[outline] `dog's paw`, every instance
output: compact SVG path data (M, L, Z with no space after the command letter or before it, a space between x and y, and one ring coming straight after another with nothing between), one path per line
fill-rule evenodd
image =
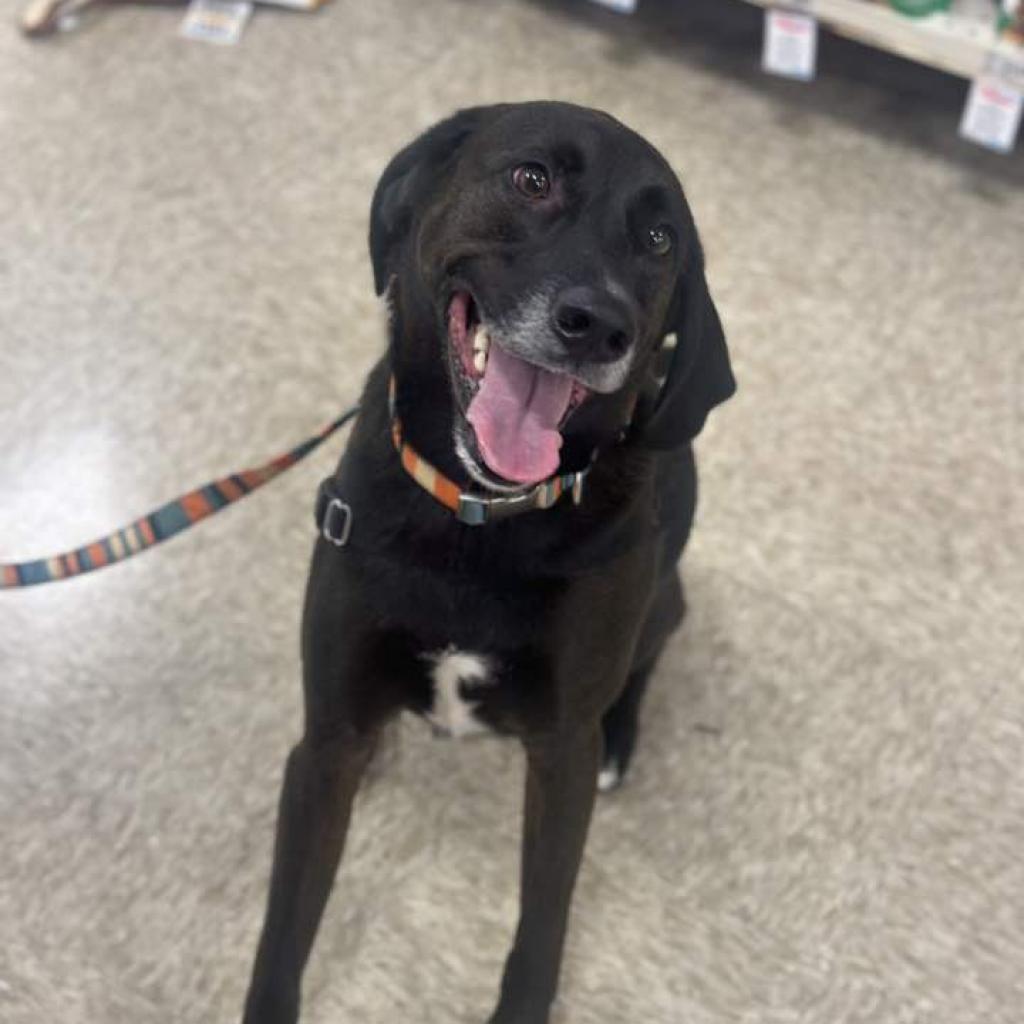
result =
M613 756L607 759L598 774L597 785L598 791L602 793L609 793L619 788L624 781L625 773L618 757Z

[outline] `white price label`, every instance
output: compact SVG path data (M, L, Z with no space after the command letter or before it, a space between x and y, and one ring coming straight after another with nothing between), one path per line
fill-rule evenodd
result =
M192 0L180 29L180 34L184 37L224 45L233 45L238 42L253 9L253 3L248 0Z
M766 10L763 61L763 70L776 75L806 81L813 79L816 72L818 25L816 18L810 15L786 10L770 10Z
M983 74L992 77L1013 88L1024 90L1024 50L1018 47L1019 52L1015 53L1008 49L990 53L986 61Z
M623 14L632 14L636 12L638 0L591 0L591 2Z
M1009 153L1014 147L1024 109L1024 92L989 76L982 76L972 83L960 127L960 135L974 142L1001 153Z

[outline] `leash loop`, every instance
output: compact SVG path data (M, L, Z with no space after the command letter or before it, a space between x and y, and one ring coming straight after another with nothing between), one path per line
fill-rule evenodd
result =
M351 532L353 520L353 515L351 507L339 498L332 498L326 507L323 525L321 531L324 538L337 547L342 548L348 544Z

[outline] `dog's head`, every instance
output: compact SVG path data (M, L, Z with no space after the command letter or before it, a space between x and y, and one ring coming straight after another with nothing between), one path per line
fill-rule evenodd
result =
M462 464L477 481L495 488L533 483L580 462L619 434L651 377L664 337L673 332L678 342L658 401L638 410L632 437L656 450L682 445L698 434L710 409L730 396L735 387L721 325L706 284L699 240L679 182L658 151L605 113L559 103L539 102L468 109L433 127L394 158L378 183L371 210L370 245L376 288L399 306L407 345L445 369L451 391L454 440Z

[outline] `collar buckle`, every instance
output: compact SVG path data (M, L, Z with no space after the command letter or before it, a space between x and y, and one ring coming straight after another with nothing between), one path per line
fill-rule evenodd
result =
M467 525L482 525L487 522L510 518L535 507L535 488L525 493L512 497L484 498L464 493L460 493L456 516L459 521Z
M456 518L464 524L474 526L497 520L507 519L531 510L551 508L565 492L571 492L574 505L578 506L582 500L585 479L589 471L589 467L579 472L557 476L534 486L521 494L509 497L485 498L463 492L459 494Z

